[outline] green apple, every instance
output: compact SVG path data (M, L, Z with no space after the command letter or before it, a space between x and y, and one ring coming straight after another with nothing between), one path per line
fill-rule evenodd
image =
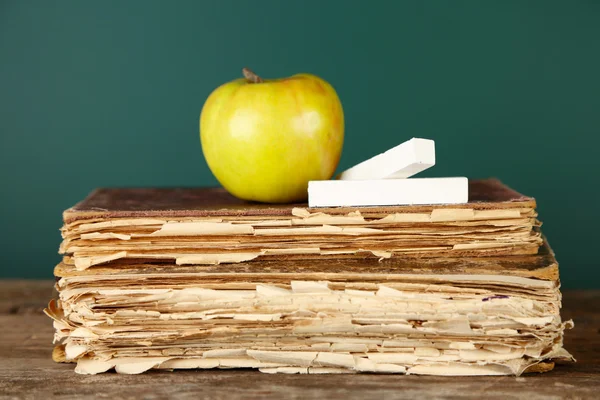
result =
M270 203L288 203L306 200L309 180L329 180L336 170L342 151L344 135L344 119L342 105L334 88L324 80L311 74L298 74L287 78L263 80L248 69L243 69L245 77L223 84L212 92L203 106L200 117L200 136L203 153L211 171L224 188L236 197L246 200Z

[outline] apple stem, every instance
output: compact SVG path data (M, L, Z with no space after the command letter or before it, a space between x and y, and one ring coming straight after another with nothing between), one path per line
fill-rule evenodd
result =
M262 83L263 79L248 68L244 67L242 71L245 78L249 81L253 83Z

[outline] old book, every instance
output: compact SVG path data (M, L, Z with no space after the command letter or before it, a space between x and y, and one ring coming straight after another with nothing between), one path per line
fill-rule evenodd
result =
M253 260L307 259L391 258L397 256L456 256L479 255L485 256L535 254L542 242L534 199L518 194L495 180L470 182L470 200L466 204L424 206L308 208L306 204L273 206L243 202L218 189L102 189L94 192L84 201L64 213L63 240L60 250L65 256L64 262L82 269L112 261L126 259L133 263L151 260L179 264L218 264L242 262Z
M305 205L271 206L243 203L218 190L173 189L169 190L99 190L64 214L63 262L55 268L59 299L50 303L46 313L55 320L56 361L76 362L78 373L92 374L114 369L120 373L140 373L150 369L255 368L267 373L349 373L372 372L448 375L501 375L550 370L554 362L573 360L562 347L563 333L573 323L561 320L558 265L550 248L540 234L534 200L514 192L496 180L471 182L471 200L460 207L434 206L311 209Z
M138 373L153 368L212 368L253 367L268 372L323 372L389 372L415 374L482 375L520 374L540 363L571 360L571 356L562 348L563 331L572 324L561 321L557 263L549 247L545 245L539 255L518 256L513 260L484 258L387 261L380 267L376 261L369 265L337 266L290 262L265 266L255 262L223 266L168 266L157 264L103 266L80 271L65 265L57 267L59 302L50 304L47 313L55 320L56 340L64 345L65 361L76 361L79 373L98 373L115 367L119 373ZM484 260L478 268L470 267Z

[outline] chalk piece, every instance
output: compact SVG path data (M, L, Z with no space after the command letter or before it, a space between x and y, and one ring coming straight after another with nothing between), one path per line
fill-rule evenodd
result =
M309 202L309 207L367 206L381 206L435 204L460 204L468 202L468 179L464 177L452 177L450 178L421 178L399 179L359 180L348 181L338 180L311 181L308 188Z
M343 180L395 179L410 177L435 165L435 148L434 141L429 139L413 138L385 152L358 164L351 168L346 170L339 175L338 179Z

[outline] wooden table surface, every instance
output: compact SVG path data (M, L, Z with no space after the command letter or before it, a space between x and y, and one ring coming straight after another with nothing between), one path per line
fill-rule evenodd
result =
M559 365L551 373L509 377L442 377L362 374L354 375L270 375L250 370L205 370L172 372L160 371L137 375L121 375L110 373L92 376L78 375L73 372L74 364L55 364L51 359L53 329L51 320L41 312L54 293L51 281L10 281L0 281L0 321L2 336L0 343L0 398L29 398L34 399L63 398L68 399L91 398L197 399L204 398L227 399L281 398L362 399L413 398L460 398L469 397L491 399L524 398L528 399L583 398L600 398L600 291L566 291L563 300L563 317L575 320L575 328L566 333L565 346L579 362L569 365Z

